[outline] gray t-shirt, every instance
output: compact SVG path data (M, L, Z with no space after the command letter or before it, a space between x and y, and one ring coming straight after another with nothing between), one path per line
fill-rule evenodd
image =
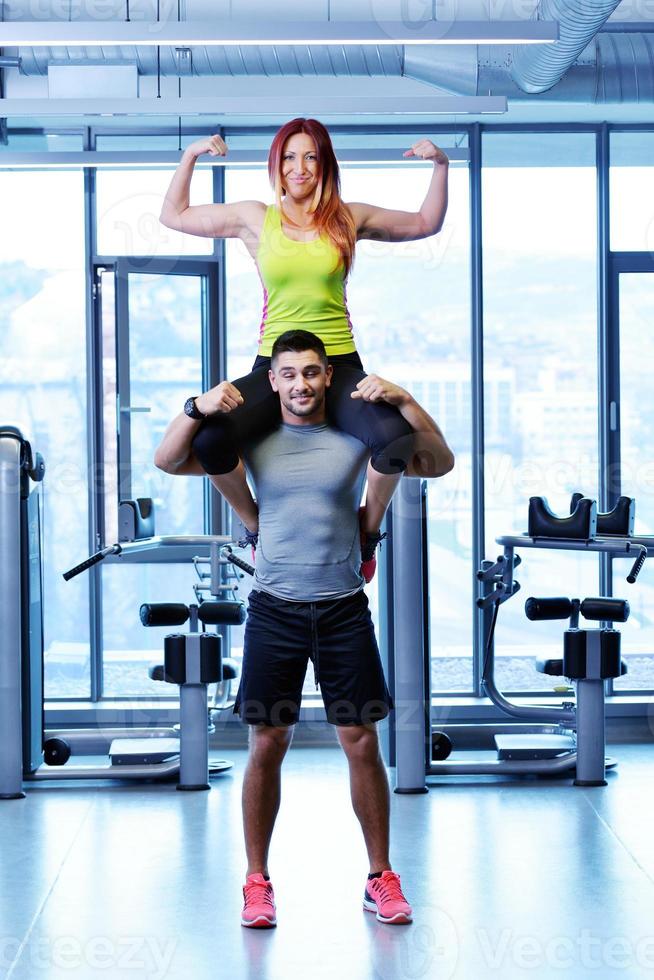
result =
M259 542L256 553L255 587L282 598L299 601L315 601L351 594L361 589L364 583L360 571L361 558L358 514L370 451L362 442L328 425L292 425L281 423L278 429L244 451L243 458L254 487L259 510Z

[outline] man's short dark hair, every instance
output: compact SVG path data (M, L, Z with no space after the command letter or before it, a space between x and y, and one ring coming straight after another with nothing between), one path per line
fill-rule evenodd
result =
M316 352L325 368L329 362L324 344L318 336L306 330L295 329L284 332L274 342L271 354L271 364L275 361L276 357L283 352L303 352L309 350Z

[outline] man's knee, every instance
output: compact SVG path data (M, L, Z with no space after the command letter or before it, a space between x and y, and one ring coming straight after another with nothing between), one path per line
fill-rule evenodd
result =
M263 762L283 758L292 741L294 729L294 725L276 726L261 723L249 725L249 735L250 755Z
M370 761L378 758L380 749L377 726L375 722L363 725L344 725L336 727L339 741L348 758L360 761Z

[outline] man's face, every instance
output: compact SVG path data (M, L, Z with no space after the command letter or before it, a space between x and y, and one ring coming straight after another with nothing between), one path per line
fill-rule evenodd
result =
M325 367L317 352L310 350L299 352L283 352L277 355L272 364L269 376L272 389L279 393L283 421L293 424L315 424L325 420L325 392L331 381L332 370L331 365Z

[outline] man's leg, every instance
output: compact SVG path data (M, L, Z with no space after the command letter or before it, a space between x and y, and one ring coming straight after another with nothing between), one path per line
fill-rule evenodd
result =
M386 770L382 760L376 723L366 725L336 726L339 741L346 754L349 764L351 797L354 810L362 829L369 858L371 873L391 870L389 855L390 795Z
M268 853L273 830L281 799L281 766L286 752L292 741L294 726L276 727L259 724L250 726L249 739L250 751L243 782L242 803L245 844L248 863L247 875L259 872L268 876Z

